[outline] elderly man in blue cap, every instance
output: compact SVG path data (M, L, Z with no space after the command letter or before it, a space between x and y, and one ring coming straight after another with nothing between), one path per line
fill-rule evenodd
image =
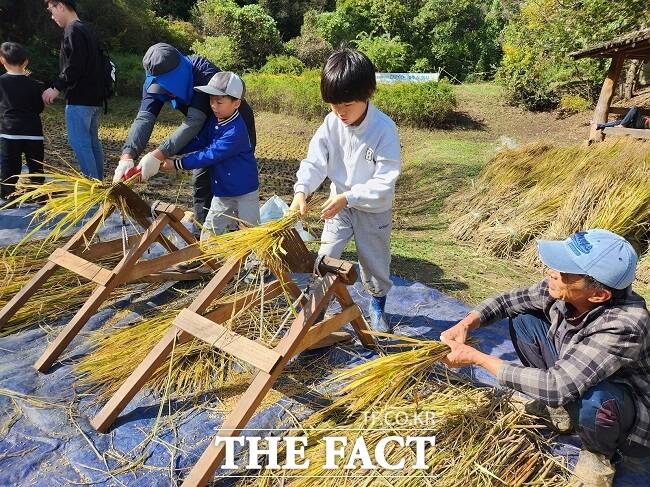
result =
M198 56L186 56L169 44L159 43L149 48L143 58L143 66L146 74L140 108L136 118L132 124L122 150L122 154L113 178L113 182L119 182L134 165L134 161L141 155L149 141L156 121L165 103L169 102L172 108L180 111L185 117L180 126L156 149L144 155L138 165L143 182L157 173L162 162L167 158L181 154L183 150L202 129L212 113L209 94L194 90L195 87L207 85L211 78L220 70L206 58ZM193 194L194 214L197 222L203 225L212 201L210 169L194 169L192 181L194 190ZM256 136L253 112L246 101L242 99L239 111L246 125L253 150L256 142Z
M644 300L630 288L636 272L637 256L631 245L623 238L607 230L596 229L577 233L563 241L538 240L538 252L541 260L548 268L545 279L533 286L508 292L485 301L458 323L441 334L441 340L451 348L445 362L452 367L478 365L497 377L498 383L531 396L533 400L525 404L526 411L540 417L558 433L569 433L574 427L583 443L572 477L572 485L595 487L611 486L615 471L612 461L616 454L647 457L650 451L650 316ZM508 318L511 338L522 365L507 362L464 344L471 331L503 318Z

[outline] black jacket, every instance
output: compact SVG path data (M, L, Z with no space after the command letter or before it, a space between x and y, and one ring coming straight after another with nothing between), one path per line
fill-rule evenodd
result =
M44 90L44 84L24 75L3 74L0 78L0 134L19 136L43 136L40 115L44 107L41 96Z
M104 82L103 69L100 58L97 38L88 26L80 21L74 21L64 29L64 35L61 45L59 60L60 75L52 85L61 92L66 91L65 97L69 105L102 106L104 97Z

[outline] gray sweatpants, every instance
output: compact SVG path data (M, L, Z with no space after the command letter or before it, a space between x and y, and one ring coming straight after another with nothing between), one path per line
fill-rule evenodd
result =
M361 278L364 288L372 295L378 297L385 296L388 292L392 285L390 278L390 236L392 228L392 210L379 213L370 213L351 208L344 208L332 219L326 220L321 239L319 254L335 258L340 258L349 240L354 236L361 272Z
M206 217L204 227L201 235L201 239L205 239L212 233L218 235L231 231L239 229L239 223L236 219L241 220L251 225L258 225L260 220L259 203L259 193L257 190L250 193L234 197L221 197L213 196L210 208Z

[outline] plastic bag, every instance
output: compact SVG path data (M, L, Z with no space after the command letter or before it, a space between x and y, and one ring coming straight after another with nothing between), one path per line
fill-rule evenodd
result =
M264 203L260 209L260 220L261 224L281 218L285 215L289 208L289 207L278 195L273 195ZM316 239L308 231L304 230L301 222L299 222L294 226L303 241L312 241Z

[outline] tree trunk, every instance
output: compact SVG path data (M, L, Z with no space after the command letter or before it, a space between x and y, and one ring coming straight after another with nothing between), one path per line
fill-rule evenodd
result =
M605 79L602 86L600 96L594 112L593 120L593 124L591 128L588 143L603 140L603 133L595 128L595 124L606 122L608 117L609 109L619 77L621 71L625 60L624 56L619 54L612 59Z

